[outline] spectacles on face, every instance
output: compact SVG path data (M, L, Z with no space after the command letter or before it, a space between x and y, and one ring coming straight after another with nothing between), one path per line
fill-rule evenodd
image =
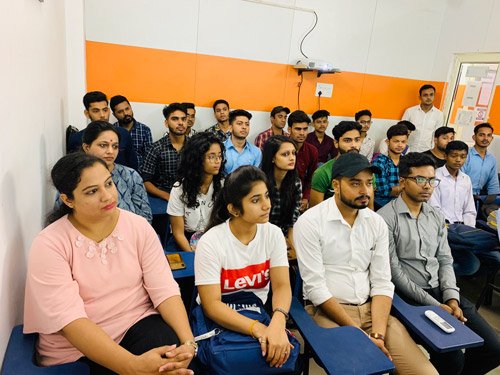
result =
M210 154L212 155L208 155L207 154L206 159L211 162L220 161L224 158L223 157L222 155L216 155Z
M408 177L404 177L406 178L414 181L418 186L423 187L428 183L432 188L434 188L438 186L441 180L433 177L434 178L427 178L420 176L415 177L409 176Z

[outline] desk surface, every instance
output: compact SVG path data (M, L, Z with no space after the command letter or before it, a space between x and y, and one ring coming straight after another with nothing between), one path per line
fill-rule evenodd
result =
M382 374L390 372L394 369L394 365L371 341L362 331L354 327L350 327L322 328L315 323L305 310L296 297L293 296L290 311L291 316L313 353L313 357L322 368L329 374Z
M167 209L168 201L165 200L157 197L154 197L150 195L148 195L149 204L150 204L153 216L154 215L159 215L166 214Z
M414 306L407 303L394 293L393 302L393 308L398 318L402 321L409 331L417 334L422 341L438 352L446 352L464 348L481 346L485 342L482 338L450 314L446 312L441 308L437 306ZM444 332L428 319L424 314L426 310L432 310L454 327L455 331L449 334Z
M195 253L193 252L165 252L166 256L168 254L179 254L182 258L186 266L186 268L184 269L172 271L175 280L176 279L191 277L194 277L194 259Z

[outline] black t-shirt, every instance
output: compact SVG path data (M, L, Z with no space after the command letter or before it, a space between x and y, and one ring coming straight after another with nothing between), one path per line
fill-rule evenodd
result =
M445 165L447 160L438 158L430 151L432 150L428 150L422 153L425 154L431 157L434 161L436 165L436 168L439 168Z

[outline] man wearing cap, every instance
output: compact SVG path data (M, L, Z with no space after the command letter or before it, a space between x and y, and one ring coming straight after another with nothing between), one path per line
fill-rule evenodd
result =
M284 129L286 122L287 116L290 112L289 108L281 106L277 106L272 109L270 114L271 128L259 133L255 139L254 143L259 149L263 150L264 143L273 135L279 135L290 136Z
M438 374L411 338L406 330L398 320L390 315L394 286L391 281L390 265L388 247L388 230L384 220L379 215L367 208L373 196L372 175L379 170L370 164L364 156L357 153L347 153L340 156L332 167L332 186L335 192L334 196L309 209L298 220L294 226L294 240L300 272L304 283L305 298L310 304L306 308L318 325L327 328L341 326L354 326L368 334L373 343L383 351L394 363L398 373L411 374Z

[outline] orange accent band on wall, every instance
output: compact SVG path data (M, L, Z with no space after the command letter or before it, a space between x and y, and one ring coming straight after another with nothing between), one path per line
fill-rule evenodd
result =
M233 108L241 108L258 111L270 111L275 105L285 105L293 109L297 109L298 84L301 78L290 65L199 54L87 41L86 46L87 80L87 89L103 91L110 97L117 94L125 95L130 101L150 103L164 103L188 101L203 107L211 107L214 100L221 98L228 100ZM437 89L436 103L440 103L444 83L350 72L317 76L315 72L304 72L304 77L300 92L300 108L309 114L316 111L320 104L322 109L328 109L333 116L354 116L355 112L368 107L376 118L397 119L401 118L405 108L418 104L418 90L424 83L432 83ZM317 82L334 84L332 98L321 98L320 103L314 94Z

